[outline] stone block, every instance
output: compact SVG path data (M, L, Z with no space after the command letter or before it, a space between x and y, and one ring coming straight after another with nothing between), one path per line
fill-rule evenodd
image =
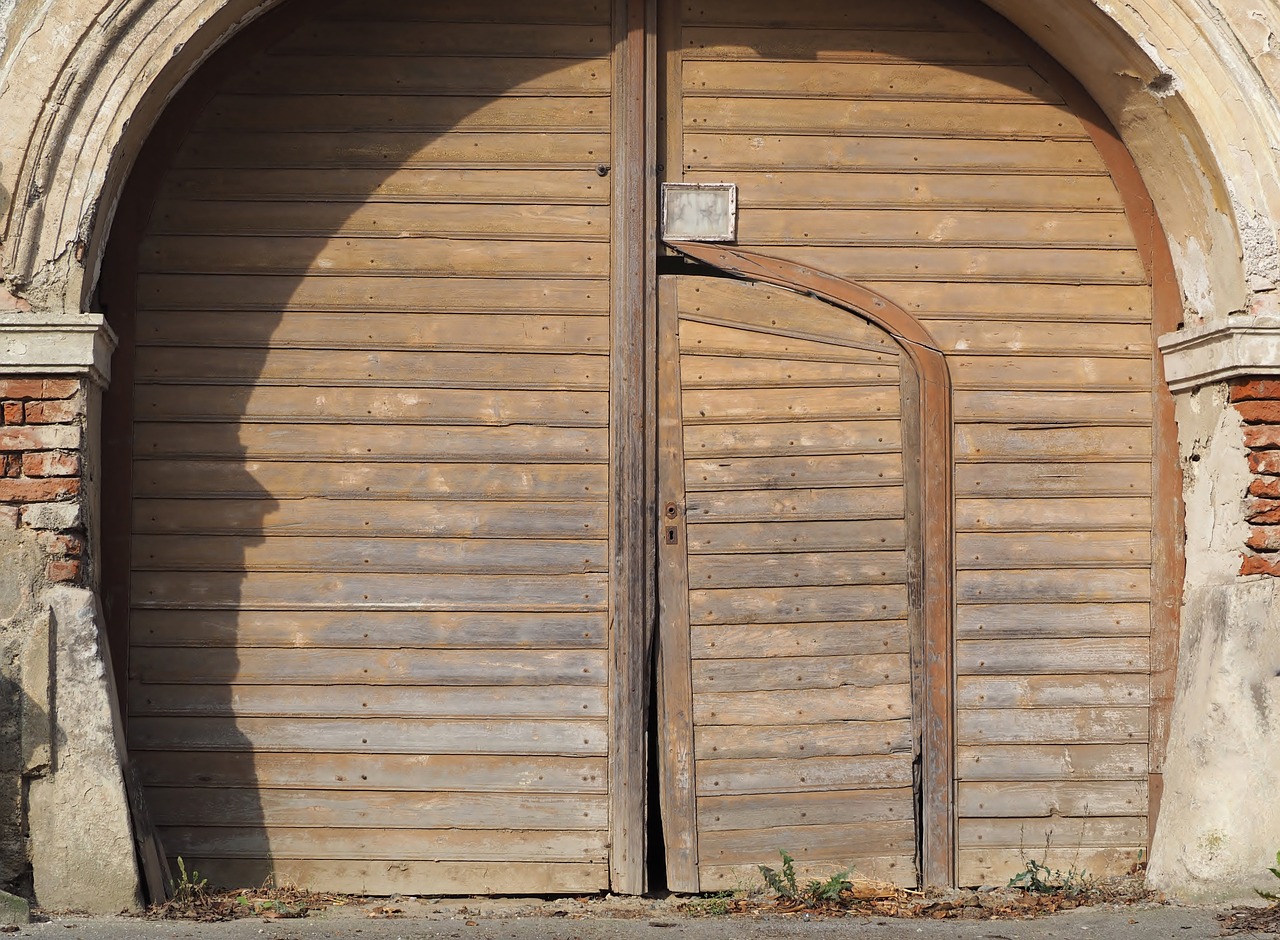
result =
M44 503L35 503L21 508L21 524L32 529L63 531L77 528L80 522L80 506L78 502L48 502Z

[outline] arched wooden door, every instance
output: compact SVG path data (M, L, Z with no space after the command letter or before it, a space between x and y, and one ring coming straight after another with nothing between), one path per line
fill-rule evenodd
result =
M863 874L917 884L917 782L919 778L921 678L919 459L919 393L915 369L890 334L845 310L785 289L727 277L669 276L660 281L659 491L660 647L662 651L664 811L669 883L688 891L733 886L760 864L776 864L782 850L813 871L855 864Z

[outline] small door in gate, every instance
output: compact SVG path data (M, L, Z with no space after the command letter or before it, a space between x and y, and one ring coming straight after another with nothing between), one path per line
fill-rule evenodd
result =
M917 882L916 758L921 753L914 660L920 649L910 601L918 563L918 497L910 471L916 413L915 370L888 333L851 313L789 290L720 277L668 276L660 284L659 489L662 793L670 886L678 890L708 890L731 884L760 864L778 865L780 850L819 873L854 865L862 873L913 885Z

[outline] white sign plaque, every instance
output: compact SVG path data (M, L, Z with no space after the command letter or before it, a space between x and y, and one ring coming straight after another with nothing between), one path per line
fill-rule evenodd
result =
M731 242L736 240L737 188L734 183L664 183L662 187L662 239L668 241Z

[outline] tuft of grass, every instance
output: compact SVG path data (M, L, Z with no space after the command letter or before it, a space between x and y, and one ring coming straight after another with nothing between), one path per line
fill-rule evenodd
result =
M1280 895L1275 892L1259 889L1255 889L1256 893L1261 897L1274 903L1280 903ZM1280 850L1276 855L1276 867L1269 867L1268 871L1279 880L1280 878Z
M836 872L824 880L812 879L802 886L798 885L793 858L786 850L780 850L782 866L780 871L764 865L758 866L767 887L785 900L800 904L808 908L820 907L839 903L843 900L843 893L853 888L849 880L851 872L847 870Z

